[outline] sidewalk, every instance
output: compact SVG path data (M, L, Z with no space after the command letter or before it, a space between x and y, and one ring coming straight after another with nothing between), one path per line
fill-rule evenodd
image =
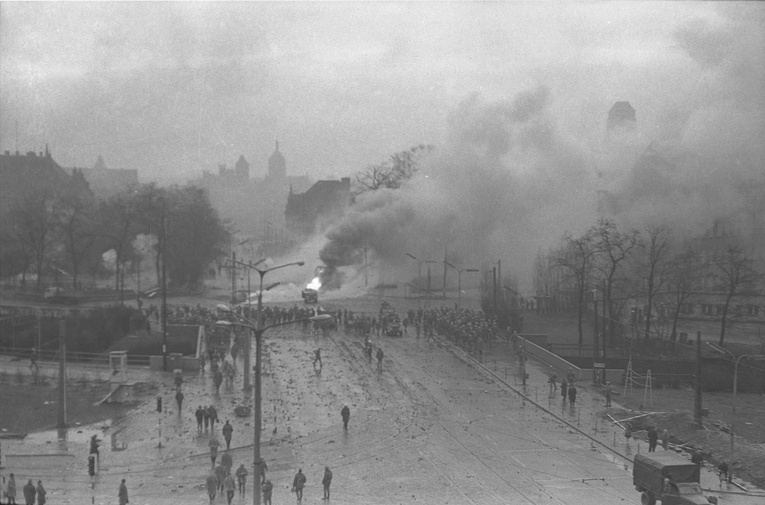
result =
M526 363L527 383L524 387L519 364L512 350L512 345L503 341L496 341L485 351L483 360L479 361L476 356L467 353L445 339L441 341L452 348L453 352L463 355L465 359L483 368L527 400L553 415L612 453L619 459L618 463L630 466L635 454L648 451L648 445L644 432L639 431L633 434L633 439L625 439L623 429L609 421L604 421L602 417L606 410L604 395L590 383L576 382L577 396L575 407L571 408L568 403L562 400L559 377L556 392L550 392L549 377L553 373L561 374L553 368L530 359ZM704 490L710 493L765 497L765 490L758 489L749 483L739 482L738 487L735 480L728 490L720 488L717 470L706 467L702 468L700 484ZM612 409L625 408L617 403L612 395Z

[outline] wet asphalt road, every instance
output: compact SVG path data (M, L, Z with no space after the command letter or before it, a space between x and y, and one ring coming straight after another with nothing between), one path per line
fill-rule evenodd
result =
M402 338L374 337L372 341L386 352L381 373L366 358L360 338L342 333L317 338L292 326L267 331L264 344L262 453L274 486L274 504L297 502L290 490L293 474L301 467L308 478L303 504L324 504L320 482L325 465L334 471L331 504L593 504L640 503L627 464L587 438L513 393L479 367L454 353L447 342L432 343L411 334ZM51 503L89 503L114 504L120 479L126 478L132 504L209 503L202 485L210 467L208 448L210 432L198 432L192 411L199 405L216 404L222 422L229 418L234 426L232 453L235 468L244 462L252 477L252 417L238 418L232 413L235 405L252 405L251 397L241 392L241 375L234 386L223 386L218 396L214 392L211 378L206 374L186 375L183 389L186 396L181 412L176 411L172 378L147 372L147 380L161 381L166 412L157 415L153 397L122 420L69 431L66 441L58 440L55 433L34 434L23 441L3 441L3 454L11 454L6 472L15 470L20 487L29 478L44 479ZM96 432L103 440L101 469L93 487L86 471L87 439ZM560 412L572 421L593 416L585 394L581 406ZM348 432L343 431L339 410L347 403L352 413ZM720 503L741 504L757 503L751 497L726 496ZM321 348L323 365L320 371L311 362L315 348ZM236 496L233 503L251 503L251 477L245 498ZM157 449L160 416L163 448ZM226 503L219 494L216 503Z

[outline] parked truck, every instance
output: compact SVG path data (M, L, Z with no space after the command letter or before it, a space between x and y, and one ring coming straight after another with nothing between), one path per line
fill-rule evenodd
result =
M637 491L641 493L641 505L655 505L658 499L664 505L700 505L717 504L717 497L705 497L700 486L700 467L676 453L669 451L636 454L634 459L633 474L633 483Z

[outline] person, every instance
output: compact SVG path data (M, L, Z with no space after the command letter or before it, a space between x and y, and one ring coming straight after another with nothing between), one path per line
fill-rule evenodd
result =
M204 425L204 430L207 431L209 426L210 417L210 413L209 408L203 408L202 410Z
M242 463L239 468L236 470L235 474L237 478L239 493L241 497L245 497L246 481L246 477L248 474L248 472Z
M331 471L328 466L325 466L325 470L324 475L322 481L324 493L323 499L328 500L330 499L330 487L333 475Z
M36 372L40 370L39 369L37 362L38 356L38 351L36 347L33 347L31 351L30 358L30 364L29 366L30 370L34 367Z
M371 364L372 358L373 349L371 341L367 338L366 345L366 352L368 360Z
M225 467L220 463L214 470L216 478L217 487L223 495L224 489L225 478L227 474Z
M341 411L341 415L343 422L343 429L347 431L347 428L350 416L350 411L348 406L346 405L345 404Z
M177 391L180 391L181 386L183 382L183 380L182 376L180 372L176 371L174 379L175 386Z
M552 396L557 390L557 375L553 373L550 377L548 381L550 386L550 395Z
M183 393L179 390L176 393L175 398L178 405L178 411L180 415L182 408L182 404L184 397Z
M647 436L648 440L649 448L648 447L649 452L655 452L658 440L658 434L654 426L650 426L647 432Z
M198 406L197 410L195 411L195 415L197 422L198 431L201 431L202 429L204 417L204 412L201 406Z
M125 482L127 481L122 478L118 493L119 505L125 505L129 503L128 492Z
M215 466L215 461L217 457L219 445L219 442L215 436L213 435L210 439L209 443L212 468L216 467Z
M564 406L567 399L568 388L568 384L566 380L567 379L563 379L561 383L561 392L564 404Z
M302 502L303 489L307 480L305 476L302 472L302 469L299 469L293 480L293 484L292 491L296 493L298 502Z
M222 429L222 431L226 444L227 451L230 447L231 440L233 429L233 428L229 422L227 419Z
M668 429L664 429L662 433L661 439L663 448L665 451L668 450L669 436Z
M224 485L226 493L228 505L231 505L236 489L236 484L233 476L229 473L224 480Z
M16 484L13 472L11 473L7 484L6 489L5 495L8 500L8 504L15 504L16 488Z
M625 424L624 435L628 443L632 435L632 429L631 424L628 422Z
M41 480L38 480L38 484L36 490L38 505L45 505L47 492L44 488Z
M384 354L382 350L379 346L376 355L378 365L377 366L378 371L382 371L382 363L384 355Z
M223 377L222 372L218 369L219 370L215 370L213 378L214 384L215 389L216 393L219 393L220 387L223 381Z
M214 429L215 422L218 421L217 411L213 405L209 405L206 410L210 426L210 430L213 431Z
M218 485L217 476L212 472L206 477L206 487L208 492L209 500L210 505L214 505Z
M319 364L319 369L321 370L323 366L322 363L321 356L321 352L320 348L318 348L314 351L314 355L313 366L315 369L317 361Z
M265 483L266 479L266 471L268 470L268 466L265 461L261 459L260 464L260 473L261 485Z
M233 465L232 457L228 450L221 456L221 466L223 466L226 471L226 473L230 473Z
M263 499L264 505L272 505L271 499L272 495L273 485L270 480L266 480L262 487Z
M678 488L671 474L668 474L665 484L664 489L664 493L671 494L679 494Z
M36 489L33 483L32 479L29 479L27 484L23 488L23 493L26 505L34 505L36 494Z
M571 383L568 389L568 395L571 409L572 408L573 410L575 403L577 394L577 390L575 386Z
M723 460L718 464L718 469L720 477L720 483L726 482L730 483L732 477L729 472L729 466L727 461ZM723 479L724 476L724 481Z

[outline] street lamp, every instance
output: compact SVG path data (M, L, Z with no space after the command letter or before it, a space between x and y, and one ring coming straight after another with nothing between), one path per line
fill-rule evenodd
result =
M744 358L748 358L756 360L761 360L765 359L765 354L744 354L737 357L730 351L720 346L710 342L706 343L719 353L729 355L734 361L734 372L733 395L732 409L733 417L730 428L731 442L731 456L733 455L735 438L734 433L734 427L736 415L737 382L737 374L739 362Z
M481 270L473 268L467 268L459 269L450 263L445 261L445 264L458 271L458 308L461 308L461 274L464 272L478 272Z
M258 292L257 323L254 327L250 320L237 316L248 324L242 324L227 322L222 322L222 326L237 325L250 329L256 336L256 350L254 406L255 411L254 434L254 459L255 473L253 477L253 505L260 505L260 471L262 463L260 453L261 411L261 337L264 331L273 327L297 322L301 322L305 320L297 320L274 324L264 327L263 323L262 298L264 277L268 272L294 265L303 266L305 262L299 261L285 264L266 269L259 269L253 266L251 268L260 274L260 288ZM232 313L231 309L223 305L217 307L225 312ZM310 320L322 320L327 318L316 319L308 318ZM249 376L249 368L245 373Z
M407 252L406 255L412 259L418 262L418 282L421 277L421 266L423 262L428 264L433 263L438 263L434 260L421 260L411 254ZM427 288L428 294L430 291L430 267L428 267L428 281Z
M250 381L250 362L251 344L250 339L246 339L244 353L244 367L243 390L248 392L251 388ZM250 272L251 269L255 269L255 267L266 260L262 259L253 264L251 263L246 263L233 259L229 259L233 266L240 265L247 268L247 291L248 313L248 318L251 313L251 295ZM262 276L261 278L261 292L262 290Z

